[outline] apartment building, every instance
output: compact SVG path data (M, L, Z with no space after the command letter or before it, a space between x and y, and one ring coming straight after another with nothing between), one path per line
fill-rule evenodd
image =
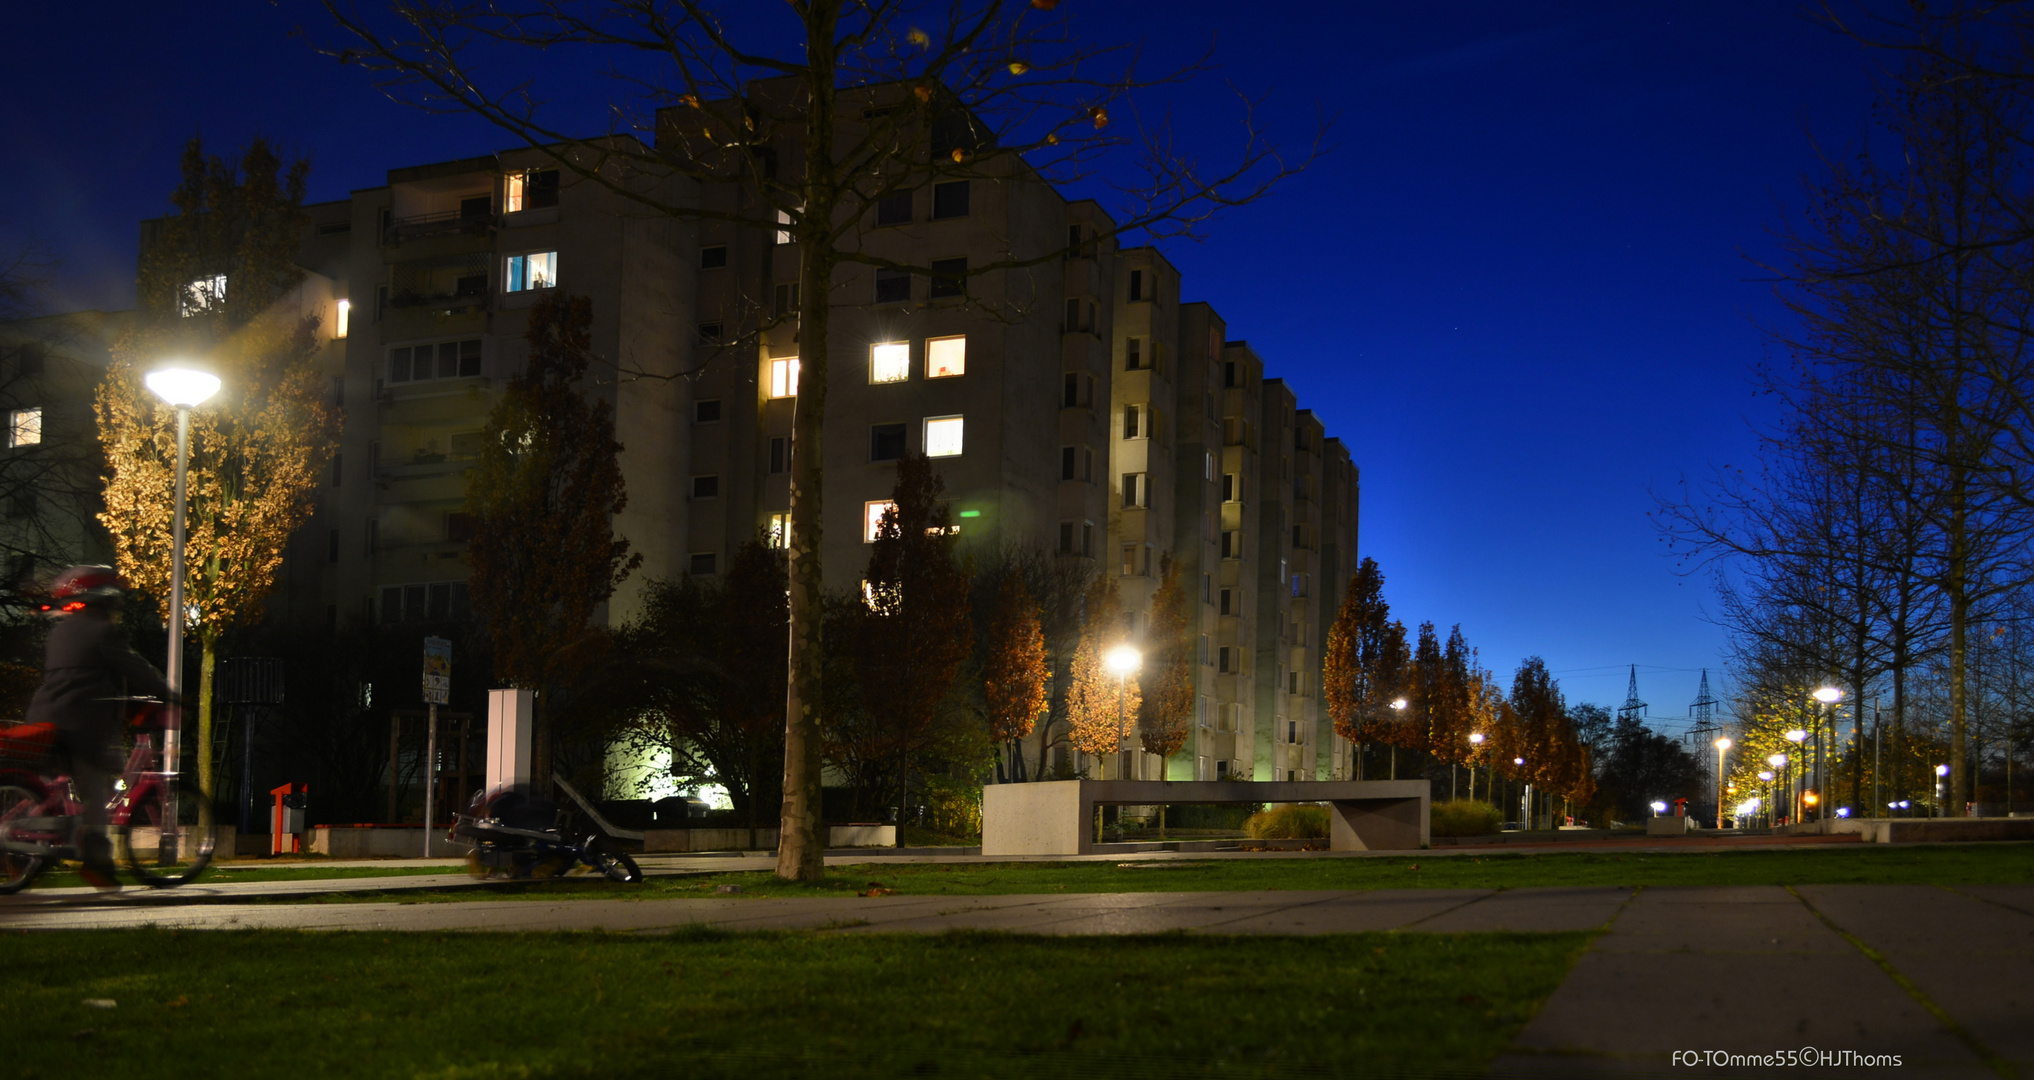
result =
M1194 613L1196 702L1191 739L1169 761L1136 754L1136 776L1174 778L1324 779L1347 774L1348 748L1332 736L1319 697L1321 648L1355 558L1359 483L1347 451L1207 302L1187 302L1180 272L1153 247L1119 248L1107 213L1018 170L935 179L881 201L847 234L861 252L933 270L919 275L845 262L824 297L802 296L794 230L772 225L741 186L630 178L711 213L694 223L648 213L608 185L584 182L541 151L523 151L391 170L384 185L311 207L302 260L332 339L327 377L346 418L340 447L313 520L292 545L272 614L306 625L364 617L383 624L432 623L466 615L464 486L487 414L528 356L523 336L530 304L553 289L591 297L598 367L585 388L614 407L630 506L615 525L646 561L603 616L625 621L647 580L722 573L734 549L755 538L781 543L789 524L792 421L800 390L800 314L808 303L829 303L824 561L829 589L855 589L902 456L923 452L937 464L963 545L983 553L1023 545L1115 575L1134 631L1143 630L1167 559L1177 565ZM1056 760L1075 769L1093 765L1060 745Z
M0 554L9 583L21 589L65 566L83 562L110 562L111 546L94 517L103 508L99 474L102 466L92 410L93 394L110 361L110 347L129 326L130 312L82 311L0 323Z

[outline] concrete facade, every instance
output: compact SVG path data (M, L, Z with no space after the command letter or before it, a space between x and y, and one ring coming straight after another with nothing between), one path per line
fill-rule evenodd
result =
M1086 855L1097 846L1093 835L1096 808L1106 805L1221 804L1312 801L1328 803L1330 824L1329 849L1334 851L1419 850L1430 842L1430 785L1425 781L1243 782L1120 780L1069 780L988 786L983 795L983 856Z

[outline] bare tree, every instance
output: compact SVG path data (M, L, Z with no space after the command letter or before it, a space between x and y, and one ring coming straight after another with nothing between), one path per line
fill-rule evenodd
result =
M843 268L854 264L923 275L955 273L863 241L865 223L882 199L953 179L1080 181L1114 149L1134 150L1133 176L1106 182L1119 198L1117 223L1099 238L1136 232L1155 237L1191 235L1220 210L1254 200L1310 162L1321 143L1289 162L1256 126L1253 101L1243 100L1241 146L1225 164L1210 169L1166 127L1137 124L1134 94L1192 75L1198 64L1152 77L1139 74L1134 49L1084 46L1054 0L967 0L945 5L898 0L796 0L740 19L768 26L753 33L699 0L609 0L595 5L542 0L476 5L394 0L386 16L368 17L343 0L324 0L348 42L329 53L367 68L393 96L429 109L472 113L557 157L561 167L658 215L787 232L799 259L801 377L791 463L791 643L786 711L786 767L778 875L808 881L823 876L820 780L823 478L819 452L825 427L829 316ZM550 118L541 89L519 73L495 79L479 54L505 47L541 50L549 57L587 57L618 80L611 131L585 139ZM1065 245L1013 240L1001 257L963 271L968 277L1041 267L1063 256ZM665 188L628 182L637 174L678 177L740 197L726 200L659 194Z

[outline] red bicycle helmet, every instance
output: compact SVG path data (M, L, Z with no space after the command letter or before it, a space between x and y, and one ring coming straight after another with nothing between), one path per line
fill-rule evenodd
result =
M124 598L127 583L112 567L100 565L82 565L72 567L58 576L50 590L51 605L45 605L45 611L53 607L64 612L75 611L89 605L117 602Z

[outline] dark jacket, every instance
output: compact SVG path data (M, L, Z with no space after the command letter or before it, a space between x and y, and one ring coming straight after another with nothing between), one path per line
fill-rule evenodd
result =
M107 614L91 607L59 618L48 637L44 680L32 699L26 718L29 722L51 722L62 728L79 728L117 723L121 713L114 701L130 695L168 698L171 691L161 672L136 653Z

